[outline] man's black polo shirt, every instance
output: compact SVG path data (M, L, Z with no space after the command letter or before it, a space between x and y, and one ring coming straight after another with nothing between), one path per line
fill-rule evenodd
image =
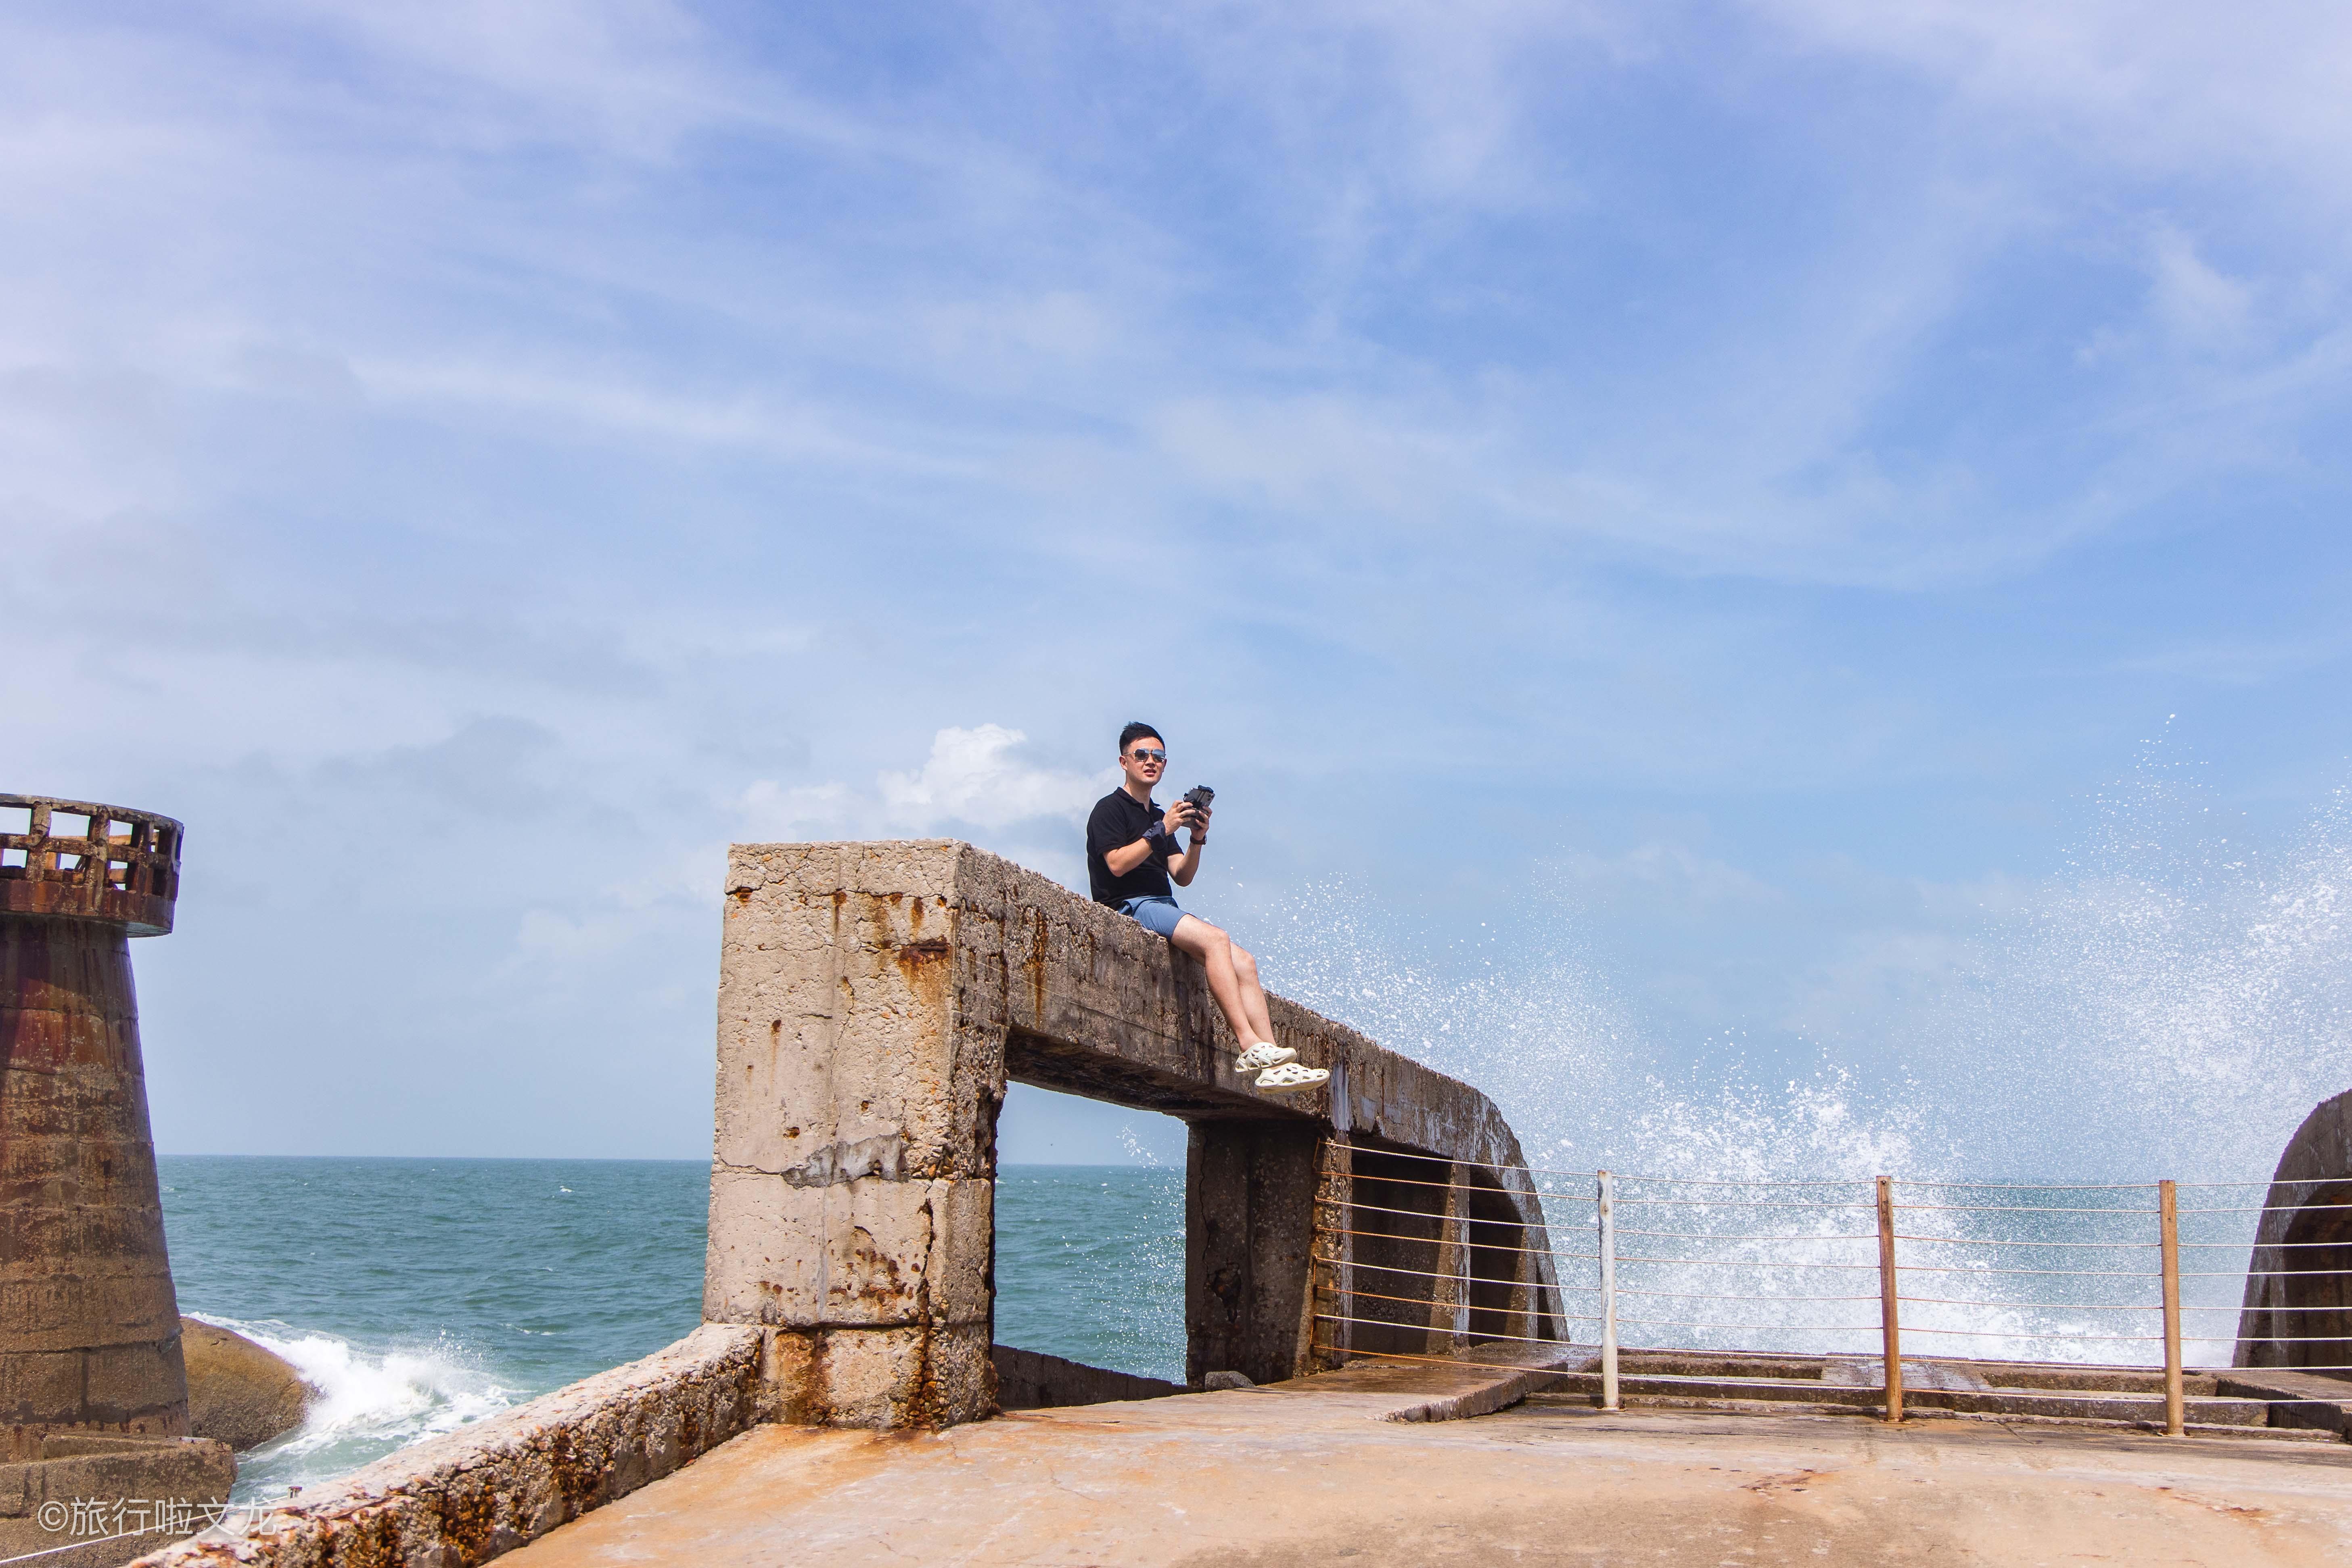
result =
M1173 897L1165 861L1176 847L1171 837L1155 843L1151 855L1124 876L1114 877L1108 868L1107 852L1135 842L1164 815L1160 808L1138 802L1122 788L1111 791L1091 811L1087 836L1087 864L1093 900L1115 908L1131 899L1154 896Z

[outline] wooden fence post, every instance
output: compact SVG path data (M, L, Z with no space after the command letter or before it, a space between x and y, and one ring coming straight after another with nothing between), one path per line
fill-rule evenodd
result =
M1601 1354L1602 1407L1612 1412L1621 1408L1619 1385L1613 1211L1613 1180L1606 1170L1598 1172L1598 1248L1600 1267L1602 1328Z
M2178 1226L2177 1184L2171 1179L2159 1182L2160 1250L2165 1367L2166 1433L2175 1436L2185 1436L2185 1403L2183 1380Z

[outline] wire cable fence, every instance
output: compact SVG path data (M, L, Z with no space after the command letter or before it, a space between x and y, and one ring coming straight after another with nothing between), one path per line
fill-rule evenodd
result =
M1797 1357L1875 1373L1888 1420L1902 1419L1906 1355L1941 1362L2161 1370L2166 1431L2184 1431L2187 1375L2195 1367L2202 1387L2241 1358L2242 1321L2255 1324L2265 1368L2336 1379L2352 1376L2352 1187L2340 1183L2011 1184L1876 1179L1793 1181L1659 1176L1483 1164L1381 1148L1354 1151L1343 1197L1318 1204L1318 1249L1329 1286L1316 1308L1318 1334L1340 1354L1427 1360L1430 1345L1457 1360L1466 1345L1597 1343L1601 1405L1620 1407L1620 1352ZM2331 1403L2321 1392L2265 1394L2275 1402Z

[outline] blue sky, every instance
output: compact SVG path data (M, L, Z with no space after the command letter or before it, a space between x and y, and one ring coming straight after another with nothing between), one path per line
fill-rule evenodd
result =
M152 806L192 825L182 931L138 949L158 1139L168 1151L695 1155L706 1149L718 868L729 839L952 833L1076 880L1076 826L1128 717L1164 727L1179 776L1219 787L1221 842L1197 902L1265 949L1273 980L1492 1086L1564 1158L1598 1158L1626 1108L1729 1093L1781 1136L1827 1106L1852 1148L1945 1158L1960 1086L2003 1075L2029 1121L2081 1076L2139 1085L2111 1141L2127 1149L2188 1092L2269 1079L2248 1149L2351 1079L2339 794L2352 775L2352 17L2330 5L1888 3L761 6L585 1L15 6L0 18L0 669L9 717L5 787ZM2315 911L2247 1004L2245 958L2284 907ZM1037 1146L1102 1152L1117 1128L1031 1110ZM2143 895L2167 911L2161 942L2112 957ZM2100 1010L2180 984L2162 1019Z

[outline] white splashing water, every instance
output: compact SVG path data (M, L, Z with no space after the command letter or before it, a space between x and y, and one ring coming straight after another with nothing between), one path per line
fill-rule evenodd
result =
M1163 1168L1163 1162L1139 1137L1131 1122L1121 1125L1118 1135L1118 1140L1130 1163L1145 1168L1156 1170Z
M1892 1168L1921 1169L1916 1142L1924 1121L1907 1080L1879 1102L1861 1093L1852 1070L1826 1062L1775 1092L1751 1081L1738 1065L1663 1069L1654 1038L1593 963L1571 947L1513 952L1498 942L1417 963L1398 958L1370 904L1342 883L1313 887L1298 900L1311 938L1274 942L1283 992L1486 1092L1505 1112L1532 1164L1574 1171L1608 1166L1659 1175L1701 1175L1744 1180L1859 1178Z
M1920 1019L1912 1054L1946 1065L1934 1081L1948 1093L1969 1084L1982 1127L1957 1142L1987 1165L2039 1173L2232 1182L2266 1179L2286 1139L2315 1103L2352 1085L2352 794L2338 789L2284 850L2265 851L2175 764L2152 752L2131 783L2101 797L2096 831L2037 900L2000 930L1987 970L1943 1014Z
M482 1418L515 1403L519 1394L486 1374L476 1358L446 1339L422 1347L367 1351L332 1334L299 1331L277 1321L250 1321L201 1314L202 1320L238 1333L287 1360L317 1392L304 1424L290 1434L239 1457L235 1501L274 1501L293 1487L315 1485L389 1451Z
M1809 1070L1768 1089L1735 1065L1667 1068L1671 1054L1582 951L1455 947L1414 963L1378 912L1342 884L1311 889L1264 944L1283 991L1483 1089L1498 1102L1535 1166L1745 1181L1864 1181L1885 1172L1916 1181L2264 1182L2291 1132L2315 1104L2352 1083L2352 793L2339 789L2285 848L2267 853L2157 744L2126 784L2103 795L2084 845L2011 913L1988 915L1951 971L1874 1040L1823 1042ZM2141 1253L2087 1244L2152 1237L2152 1193L2137 1187L2043 1201L2126 1212L2060 1221L1963 1209L1906 1216L1905 1226L1947 1239L1909 1249L1923 1272L1910 1289L1969 1302L1906 1307L1906 1324L1969 1331L1929 1341L1933 1354L2129 1363L2155 1359L2153 1343L2112 1336L2153 1326L2109 1308L2153 1299L2139 1279L2061 1279L2001 1268L2064 1259L2064 1268L2142 1267ZM1746 1275L1747 1300L1710 1307L1735 1328L1662 1331L1652 1342L1799 1350L1851 1349L1821 1330L1872 1325L1862 1269ZM2195 1237L2233 1244L2190 1253L2192 1362L2226 1361L2250 1218L2196 1221ZM1763 1226L1825 1237L1871 1229L1869 1215L1832 1209L1810 1216L1724 1205L1653 1213L1678 1229L1761 1236ZM1716 1246L1737 1257L1864 1258L1826 1241L1817 1247ZM1724 1274L1661 1266L1654 1288L1705 1292ZM2007 1204L2011 1197L1958 1190L1911 1192L1914 1201ZM1992 1238L2084 1243L2063 1253L1971 1245ZM2242 1190L2184 1200L2214 1208L2261 1201ZM1553 908L1539 925L1572 931L1580 911ZM1555 1226L1577 1226L1591 1211L1556 1204ZM1823 1197L1866 1199L1862 1185Z

